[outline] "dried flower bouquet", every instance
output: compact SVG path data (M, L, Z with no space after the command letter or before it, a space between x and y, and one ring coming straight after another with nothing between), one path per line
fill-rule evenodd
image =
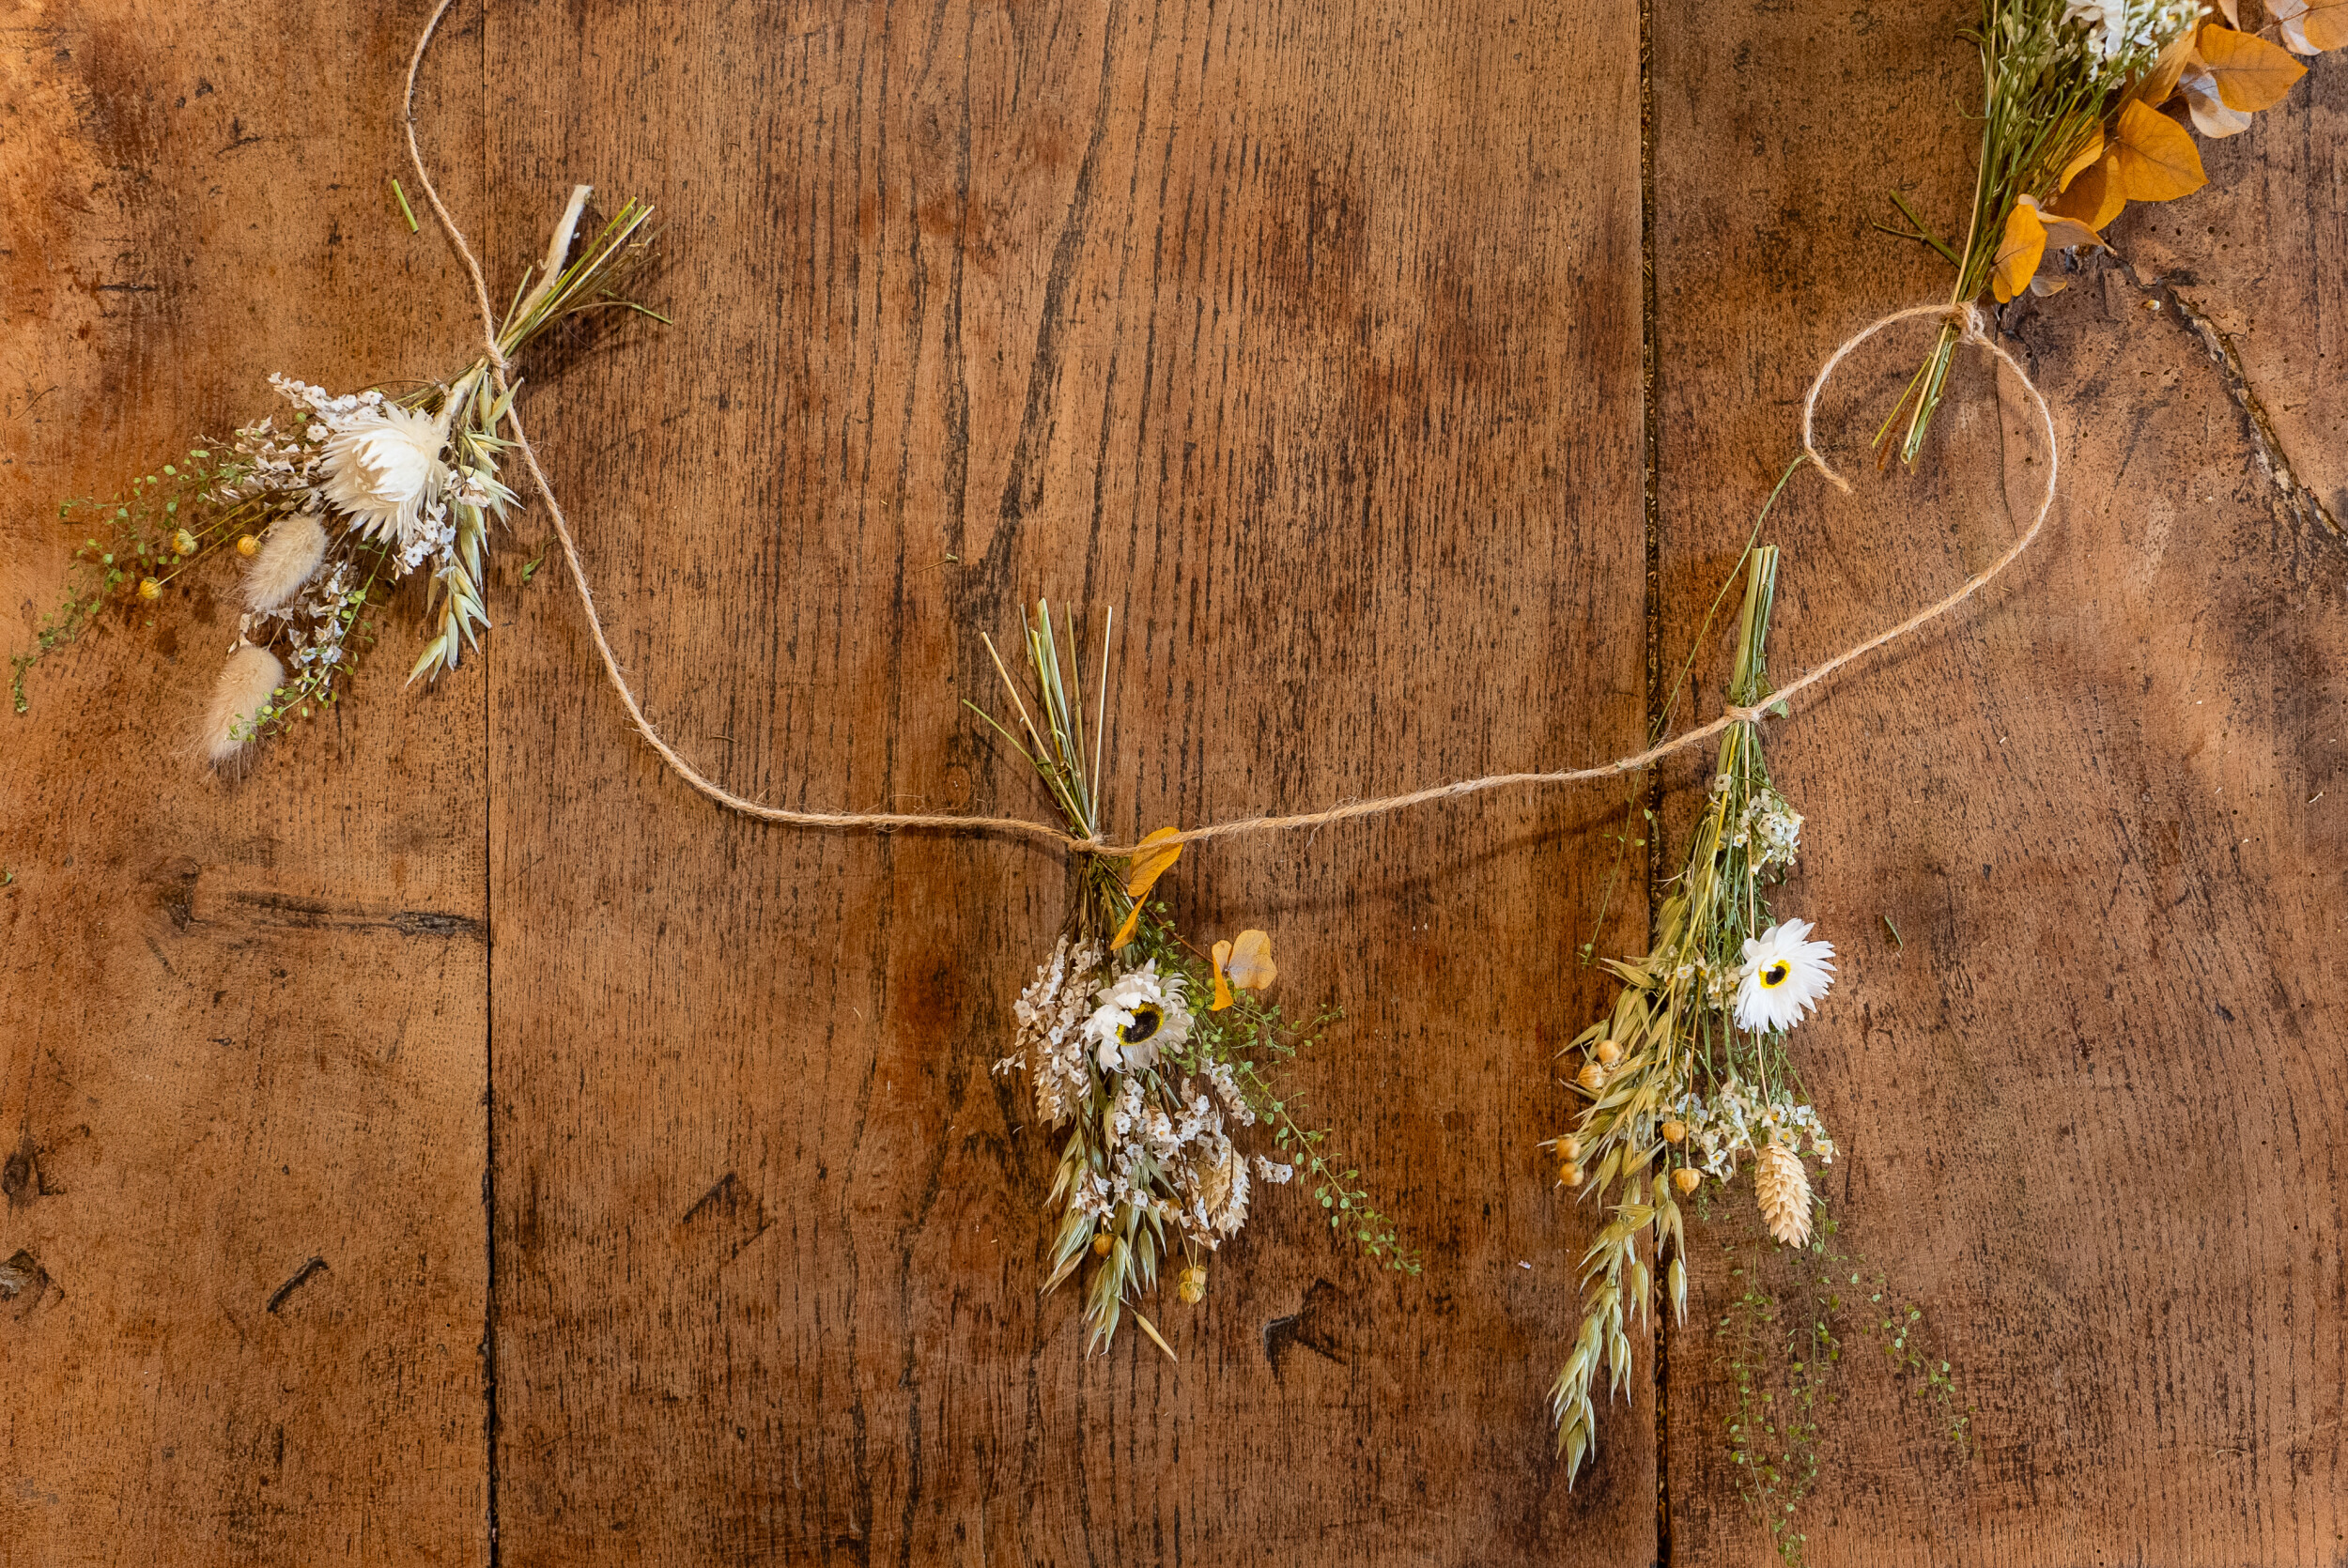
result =
M17 660L15 703L24 711L24 669L113 602L131 610L161 604L173 585L214 558L233 552L246 563L238 596L242 614L203 723L201 753L215 767L235 761L253 743L340 700L358 655L375 639L374 611L398 582L420 570L430 574L425 611L433 628L408 678L438 679L488 628L483 566L489 528L516 500L499 476L502 426L518 386L500 392L486 356L451 379L393 392L378 386L339 394L277 373L269 381L293 413L262 418L224 443L204 440L108 502L66 502L59 511L70 524L89 515L68 602L43 624L36 651ZM559 324L610 308L658 316L620 291L649 252L651 207L628 201L572 259L572 245L591 188L575 188L534 280L527 269L498 332L498 355L508 362Z
M2248 128L2251 114L2278 102L2306 71L2291 55L2318 54L2348 44L2348 0L2269 0L2245 23L2257 0L1984 0L1977 42L1984 65L1985 104L1976 183L1962 247L1947 245L1895 194L1893 200L1911 228L1878 228L1932 246L1958 269L1951 305L1965 305L1987 291L2001 304L2027 291L2044 295L2064 286L2057 254L2106 246L2101 232L2132 201L2168 201L2198 191L2207 179L2186 118L2205 137L2228 137ZM1951 320L1877 437L1879 445L1906 415L1900 457L1913 464L1944 389L1962 327Z
M1559 1159L1561 1185L1613 1207L1582 1262L1584 1321L1550 1393L1569 1482L1597 1443L1593 1391L1604 1368L1611 1394L1631 1373L1630 1316L1647 1310L1655 1267L1662 1267L1674 1311L1685 1319L1687 1223L1680 1205L1709 1180L1726 1184L1749 1162L1764 1223L1778 1240L1797 1246L1810 1238L1813 1203L1801 1146L1824 1164L1836 1153L1784 1053L1785 1033L1815 1007L1832 981L1832 949L1800 919L1774 920L1762 890L1793 862L1803 820L1770 782L1753 721L1730 725L1684 871L1659 909L1656 938L1646 958L1603 961L1623 988L1609 1017L1588 1027L1567 1048L1579 1061L1571 1084L1585 1103L1572 1130L1544 1144ZM1765 649L1779 557L1775 546L1751 550L1729 702L1750 710L1768 701Z
M1279 1069L1338 1015L1327 1010L1296 1026L1262 996L1278 977L1266 931L1244 930L1202 956L1182 940L1151 888L1179 857L1181 846L1149 847L1174 830L1159 829L1128 862L1084 856L1074 917L1014 1006L1015 1037L996 1073L1025 1073L1041 1120L1067 1135L1046 1204L1058 1211L1045 1293L1092 1264L1083 1306L1088 1352L1109 1345L1126 1312L1169 1357L1174 1351L1136 1301L1179 1257L1175 1293L1188 1305L1204 1299L1207 1259L1244 1226L1257 1182L1283 1186L1301 1175L1336 1236L1383 1267L1417 1273L1420 1262L1331 1147L1328 1130L1305 1127L1297 1095L1281 1085ZM1041 603L1026 632L1029 697L988 641L1016 716L1017 730L971 705L1037 772L1073 833L1098 838L1104 689L1089 733L1071 620L1065 666L1048 605Z

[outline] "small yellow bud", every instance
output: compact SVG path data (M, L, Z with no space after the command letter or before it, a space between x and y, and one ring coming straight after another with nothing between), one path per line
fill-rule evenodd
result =
M1105 1231L1096 1236L1092 1244L1092 1249L1096 1255L1105 1256L1110 1253L1114 1245L1112 1237Z
M1557 1140L1555 1145L1561 1160L1568 1163L1577 1162L1582 1159L1583 1147L1577 1137L1568 1135Z
M1675 1187L1681 1196L1691 1195L1701 1184L1702 1173L1691 1167L1681 1167L1674 1171L1672 1179Z
M239 555L249 558L256 554L259 547L259 542L256 536L245 533L237 540L236 547Z
M1564 1165L1561 1169L1560 1179L1568 1188L1574 1188L1581 1185L1584 1176L1582 1167L1577 1163Z
M1583 1089L1595 1093L1601 1089L1606 1080L1605 1068L1599 1063L1593 1061L1584 1065L1576 1077L1576 1081Z
M1612 1039L1606 1039L1598 1043L1593 1053L1599 1062L1604 1066L1611 1067L1618 1061L1622 1053L1619 1045Z
M1676 1145L1685 1142L1688 1130L1685 1123L1676 1119L1671 1119L1662 1123L1661 1132L1665 1142Z
M1204 1267L1193 1265L1181 1270L1177 1277L1177 1298L1186 1304L1196 1304L1203 1299L1207 1274Z
M162 593L162 584L157 579L150 576L142 579L137 590L138 595L142 600L152 602L160 599Z
M175 553L183 557L194 553L197 547L197 541L192 532L183 529L176 532L173 538L172 545Z

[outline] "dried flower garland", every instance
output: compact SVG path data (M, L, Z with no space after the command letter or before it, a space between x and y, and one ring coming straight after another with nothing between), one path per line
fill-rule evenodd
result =
M1572 1130L1544 1144L1558 1158L1560 1185L1603 1205L1617 1191L1608 1221L1583 1257L1583 1324L1549 1396L1570 1482L1597 1443L1593 1391L1603 1369L1611 1395L1632 1371L1629 1318L1647 1311L1659 1265L1675 1312L1684 1321L1687 1296L1685 1201L1709 1180L1725 1184L1750 1163L1762 1219L1778 1241L1799 1247L1810 1238L1814 1206L1802 1149L1826 1164L1836 1153L1784 1053L1785 1032L1812 1012L1833 980L1832 948L1800 920L1774 921L1763 892L1795 859L1803 819L1771 784L1759 745L1756 711L1770 700L1765 650L1779 557L1775 546L1750 550L1729 703L1755 715L1729 725L1685 869L1659 909L1656 939L1645 959L1604 960L1602 967L1623 985L1610 1017L1587 1027L1567 1049L1580 1058L1572 1085L1586 1101Z
M2180 113L2204 136L2228 137L2248 128L2251 114L2278 102L2306 71L2291 54L2315 54L2348 44L2348 0L2264 0L2263 15L2242 16L2262 0L2221 0L2215 9L2201 0L1985 0L1977 41L1984 64L1985 106L1975 192L1962 249L1944 243L1896 194L1892 199L1911 228L1877 227L1934 248L1959 269L1951 304L1972 302L1986 290L2001 304L2024 292L2046 295L2064 286L2058 254L2107 247L2100 232L2132 201L2168 202L2207 183L2201 158ZM1912 464L1941 397L1961 329L1950 322L1876 438L1879 444L1906 414L1900 456Z
M251 744L340 700L359 654L375 640L374 609L411 573L429 572L425 614L433 628L408 679L437 680L489 628L482 567L490 527L516 500L498 474L515 391L496 372L558 324L612 307L661 317L619 292L648 254L651 208L630 200L572 260L573 238L592 191L575 188L533 284L527 269L495 340L496 361L486 354L455 378L392 394L379 387L341 394L275 373L269 384L294 410L240 428L230 442L201 441L109 502L65 502L59 513L70 524L89 516L68 601L44 623L35 653L18 658L15 697L23 712L24 669L114 602L131 611L160 604L175 582L213 557L233 553L247 562L238 596L242 615L205 715L200 752L215 767L236 761Z
M1014 1038L996 1072L1026 1075L1038 1116L1048 1128L1069 1130L1046 1204L1058 1209L1045 1293L1095 1259L1084 1294L1088 1350L1108 1347L1125 1313L1170 1357L1172 1347L1136 1303L1179 1254L1176 1296L1189 1305L1204 1299L1207 1258L1244 1226L1256 1183L1284 1185L1303 1176L1336 1235L1379 1265L1416 1274L1420 1261L1331 1148L1328 1130L1305 1128L1296 1095L1278 1082L1279 1068L1338 1016L1327 1010L1296 1026L1261 998L1279 977L1267 932L1253 929L1214 944L1206 959L1185 945L1151 892L1182 852L1162 829L1121 863L1095 854L1079 863L1080 891L1073 919L1013 1007ZM998 653L994 656L1017 716L1018 730L971 705L1036 771L1073 832L1098 838L1102 741L1099 711L1089 734L1071 620L1065 667L1048 605L1042 602L1026 632L1028 674L1041 725ZM1258 1127L1270 1130L1268 1152L1242 1147ZM1097 702L1105 702L1106 648Z

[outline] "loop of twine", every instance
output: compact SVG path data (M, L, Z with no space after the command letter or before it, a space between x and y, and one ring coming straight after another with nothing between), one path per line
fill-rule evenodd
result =
M1819 453L1814 431L1815 407L1831 375L1850 353L1887 327L1927 315L1962 325L1962 340L1979 346L2012 371L2036 408L2047 445L2048 466L2045 490L2030 526L1989 565L1951 593L1892 627L1826 660L1752 707L1728 706L1716 719L1630 755L1580 769L1492 775L1299 814L1254 816L1192 828L1153 839L1152 849L1250 834L1310 829L1500 789L1597 781L1636 772L1720 734L1736 723L1752 723L1841 669L1949 613L2001 574L2035 542L2052 511L2060 468L2058 436L2048 405L2022 365L1985 329L1978 306L1936 304L1906 308L1877 320L1845 341L1823 364L1803 400L1802 454L1846 494L1851 486ZM769 806L736 794L704 776L665 740L649 719L624 675L596 609L572 530L513 404L506 407L513 438L551 520L603 669L637 732L676 776L714 803L754 819L785 825L882 832L926 829L1007 834L1055 842L1073 853L1128 858L1141 846L1080 837L1026 818L888 812L815 812ZM487 359L501 397L507 392L509 364L497 345L498 323L483 268L429 175L416 135L413 100L419 69L440 25L456 0L440 0L418 38L406 76L402 114L409 161L426 200L470 277L483 325Z

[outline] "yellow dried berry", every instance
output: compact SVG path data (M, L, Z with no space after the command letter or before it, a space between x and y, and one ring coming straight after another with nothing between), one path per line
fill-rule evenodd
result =
M1092 1249L1096 1255L1107 1256L1113 1247L1113 1238L1108 1233L1104 1232L1097 1235L1092 1244Z
M236 547L239 555L250 558L257 553L259 546L259 541L254 534L244 534L238 539Z
M1665 1142L1676 1145L1685 1142L1688 1130L1685 1123L1676 1119L1671 1119L1662 1123L1661 1132Z
M1691 1195L1702 1183L1702 1173L1691 1167L1681 1167L1674 1171L1672 1178L1674 1186L1681 1196Z
M1585 1175L1579 1163L1566 1164L1561 1168L1560 1180L1568 1188L1581 1186Z
M160 599L162 592L162 586L158 579L150 576L142 579L137 590L138 595L142 600L152 602Z
M183 557L194 553L197 547L197 542L193 533L183 529L176 532L172 541L172 547L175 553Z
M1197 1304L1204 1298L1207 1271L1203 1267L1194 1265L1182 1269L1177 1276L1177 1298L1186 1304Z
M1562 1161L1569 1164L1578 1162L1582 1159L1583 1147L1578 1138L1569 1135L1558 1139L1555 1145Z
M1599 1063L1593 1061L1584 1065L1576 1077L1576 1081L1583 1089L1595 1093L1602 1087L1606 1078L1605 1068Z
M1593 1053L1599 1062L1604 1066L1611 1067L1618 1061L1622 1053L1619 1045L1612 1039L1606 1039L1597 1043Z

